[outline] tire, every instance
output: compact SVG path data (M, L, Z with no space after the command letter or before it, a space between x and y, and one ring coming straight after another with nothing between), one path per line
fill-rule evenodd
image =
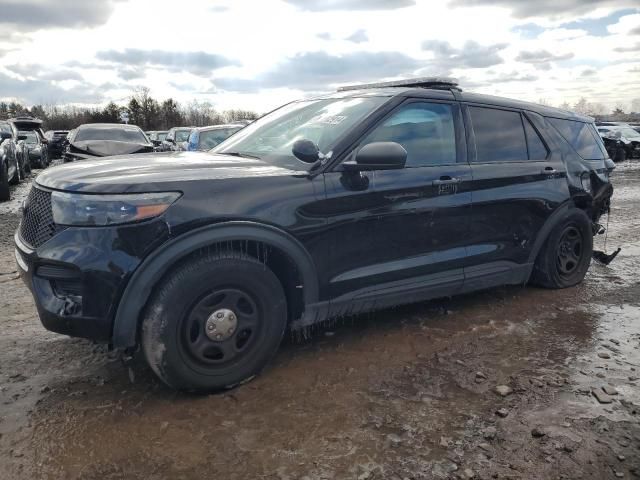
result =
M625 149L621 147L616 150L616 152L614 160L616 162L622 162L626 160L626 151Z
M9 178L9 184L11 185L15 185L19 183L21 179L20 170L19 164L18 163L16 158L15 165L16 167L14 175L10 180Z
M234 252L223 252L217 254L194 258L179 266L156 288L143 316L141 337L144 354L149 365L162 381L174 389L202 393L228 389L251 379L265 367L277 351L287 323L286 297L279 281L272 271L254 258Z
M8 166L7 162L3 162L5 163L0 163L0 201L6 201L10 200L10 191L8 179Z
M532 276L532 283L545 288L558 289L570 287L582 282L590 265L593 249L592 223L586 214L581 210L573 209L567 213L564 219L552 230L537 257Z

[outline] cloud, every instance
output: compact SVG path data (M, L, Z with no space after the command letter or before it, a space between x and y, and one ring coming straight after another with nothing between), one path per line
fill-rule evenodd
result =
M589 77L597 75L597 70L593 69L586 69L579 75L582 77Z
M339 10L343 11L356 10L393 10L407 7L415 5L415 0L284 0L288 3L293 5L302 10L313 11L332 11Z
M2 0L2 12L0 16L0 25L19 26L22 33L26 31L34 31L47 28L69 28L73 27L82 28L94 27L106 23L111 15L115 3L121 0L105 0L97 2L70 0Z
M0 73L0 91L3 99L7 99L14 98L22 102L29 104L47 103L58 104L70 103L74 102L79 103L98 103L104 100L103 93L97 89L87 84L83 84L77 88L66 90L53 84L47 80L35 79L19 80Z
M249 92L267 88L279 88L283 87L296 88L304 90L327 91L334 84L353 82L368 82L387 77L406 75L411 75L413 71L423 66L423 62L399 52L370 52L364 51L354 52L339 56L317 51L298 54L285 60L273 69L259 76L255 80L226 78L220 78L213 81L216 87L224 90Z
M367 34L365 30L363 29L359 29L349 36L344 39L346 40L355 43L363 43L368 41L369 39Z
M76 71L69 69L52 69L50 67L34 64L16 64L12 65L7 65L6 68L12 72L26 78L37 78L41 80L58 81L72 80L83 81L83 77Z
M551 62L573 59L574 54L570 53L555 55L546 50L537 50L535 51L521 51L515 59L517 61L534 65L535 68L541 70L549 70L551 67Z
M97 52L96 58L100 60L130 66L154 66L163 67L175 72L185 71L196 75L207 76L214 70L233 65L239 65L239 62L231 60L223 56L200 51L184 52L174 52L167 50L145 50L133 48L128 48L122 51L114 50L105 50Z
M640 35L640 25L639 25L631 30L630 30L629 34L634 35Z
M609 7L634 6L634 0L518 0L450 0L449 5L455 7L492 6L499 6L509 8L512 12L513 16L519 18L540 17L557 18L582 15L592 11L597 8Z
M124 80L132 80L141 78L145 77L145 68L126 67L118 70L118 76Z
M474 41L468 41L459 49L452 47L449 42L438 40L427 40L422 43L422 50L431 51L434 55L434 63L443 71L447 71L453 68L484 68L503 63L504 59L497 53L507 47L507 43L501 43L483 46Z
M640 42L639 42L634 45L627 47L620 47L614 48L614 51L623 53L626 52L640 52Z
M529 74L522 74L516 71L512 71L511 73L504 73L490 79L488 83L492 84L497 83L522 82L531 82L536 81L539 77L535 75Z
M315 35L319 38L323 40L331 40L332 37L330 33L328 32L322 32Z

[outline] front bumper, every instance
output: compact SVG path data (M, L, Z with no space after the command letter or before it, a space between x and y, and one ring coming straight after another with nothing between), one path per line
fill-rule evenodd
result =
M37 249L30 248L20 237L20 227L14 236L16 261L20 275L32 294L41 322L46 329L70 336L87 338L100 342L107 343L111 341L113 322L118 304L129 278L148 253L168 238L169 232L166 223L158 218L141 224L93 228L68 228L57 234Z

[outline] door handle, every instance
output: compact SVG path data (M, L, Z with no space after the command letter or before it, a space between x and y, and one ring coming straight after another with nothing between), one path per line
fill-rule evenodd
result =
M556 172L555 168L551 167L552 166L548 166L541 170L542 175L543 174L549 174L556 173Z
M460 178L448 176L441 176L439 179L433 180L432 184L435 186L460 183Z

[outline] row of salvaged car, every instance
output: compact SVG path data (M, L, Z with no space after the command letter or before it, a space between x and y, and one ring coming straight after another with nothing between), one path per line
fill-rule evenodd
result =
M632 158L640 158L640 124L635 123L613 122L596 122L596 127L602 139L610 158L616 162L622 161Z
M138 126L122 124L85 124L68 132L66 139L66 147L63 157L64 163L89 158L138 153L177 151L204 151L209 150L245 126L245 122L239 123L201 127L175 127L165 131L151 131L143 132Z
M0 121L0 201L9 199L9 185L20 183L31 171L32 167L41 168L48 166L50 160L47 135L51 138L52 132L43 133L40 120L29 117L18 117L4 121Z
M43 121L30 117L19 117L0 122L0 201L8 200L10 196L9 185L16 184L26 178L33 168L46 168L52 159L62 158L64 162L68 162L96 157L159 151L202 151L209 150L245 126L250 121L240 121L236 123L203 127L175 127L167 131L155 131L143 132L138 126L122 124L84 124L72 130L50 130L44 133L41 127Z

